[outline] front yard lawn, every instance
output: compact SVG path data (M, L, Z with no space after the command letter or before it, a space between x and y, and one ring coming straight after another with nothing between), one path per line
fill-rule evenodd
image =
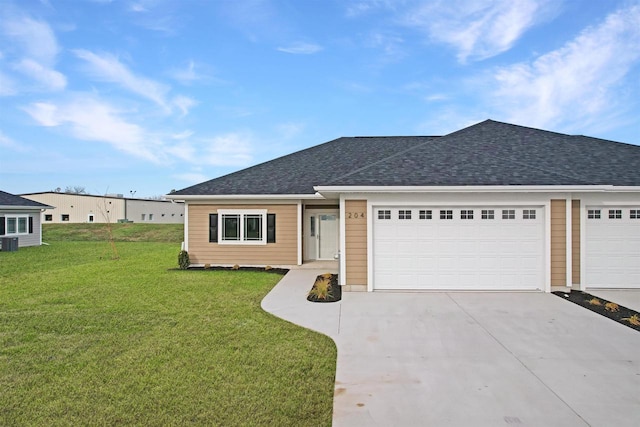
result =
M328 338L278 319L260 309L260 301L282 277L276 274L240 271L190 271L168 270L177 266L178 246L167 243L117 243L120 259L114 261L109 244L102 242L52 242L50 246L23 248L16 252L0 252L0 425L184 425L331 425L336 353L334 343Z

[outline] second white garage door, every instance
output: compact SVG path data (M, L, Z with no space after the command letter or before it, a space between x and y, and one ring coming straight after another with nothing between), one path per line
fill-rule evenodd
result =
M514 207L507 206L481 207L382 207L373 207L373 251L374 289L497 290L537 290L544 288L544 208L540 206Z
M640 288L640 206L628 207L587 207L586 232L586 269L585 286L593 288Z

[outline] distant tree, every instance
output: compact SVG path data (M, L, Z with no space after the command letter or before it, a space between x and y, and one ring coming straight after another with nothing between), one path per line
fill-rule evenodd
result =
M72 194L88 194L84 186L67 186L64 191L65 193Z

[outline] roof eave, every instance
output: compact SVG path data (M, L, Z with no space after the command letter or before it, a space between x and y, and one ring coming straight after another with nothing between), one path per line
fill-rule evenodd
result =
M249 200L266 199L281 200L318 199L322 199L326 198L317 193L312 194L268 194L264 195L256 194L234 195L180 195L170 194L164 196L168 199L176 201L193 201L216 200Z
M313 187L317 192L324 196L336 194L349 193L386 193L390 192L399 193L422 193L426 192L439 193L445 192L450 193L466 193L470 192L479 193L492 193L497 192L506 193L529 192L550 192L555 193L578 192L640 192L640 186L589 185L498 185L494 186L319 186Z
M29 206L25 205L21 206L11 205L0 205L0 210L31 210L35 211L35 210L39 211L49 209L55 209L55 207L50 206L46 205L40 206Z

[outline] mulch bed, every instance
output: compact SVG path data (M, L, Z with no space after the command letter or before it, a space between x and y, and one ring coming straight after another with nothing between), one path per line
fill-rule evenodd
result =
M333 274L329 273L317 276L316 280L312 288L307 297L307 301L324 303L329 302L336 302L341 300L341 287L338 283L338 274ZM324 298L317 295L315 291L322 282L326 282L326 280L329 280L328 290L328 294Z
M581 306L633 329L640 332L640 314L636 311L607 300L597 297L585 292L573 290L569 292L558 291L552 292L557 296ZM634 320L639 323L634 325Z
M266 269L263 267L241 267L237 268L231 267L211 266L209 267L189 267L188 270L217 271L223 270L232 271L252 271L270 273L281 275L286 275L289 271L289 269L278 268L274 268ZM177 268L172 268L171 270L180 270Z

